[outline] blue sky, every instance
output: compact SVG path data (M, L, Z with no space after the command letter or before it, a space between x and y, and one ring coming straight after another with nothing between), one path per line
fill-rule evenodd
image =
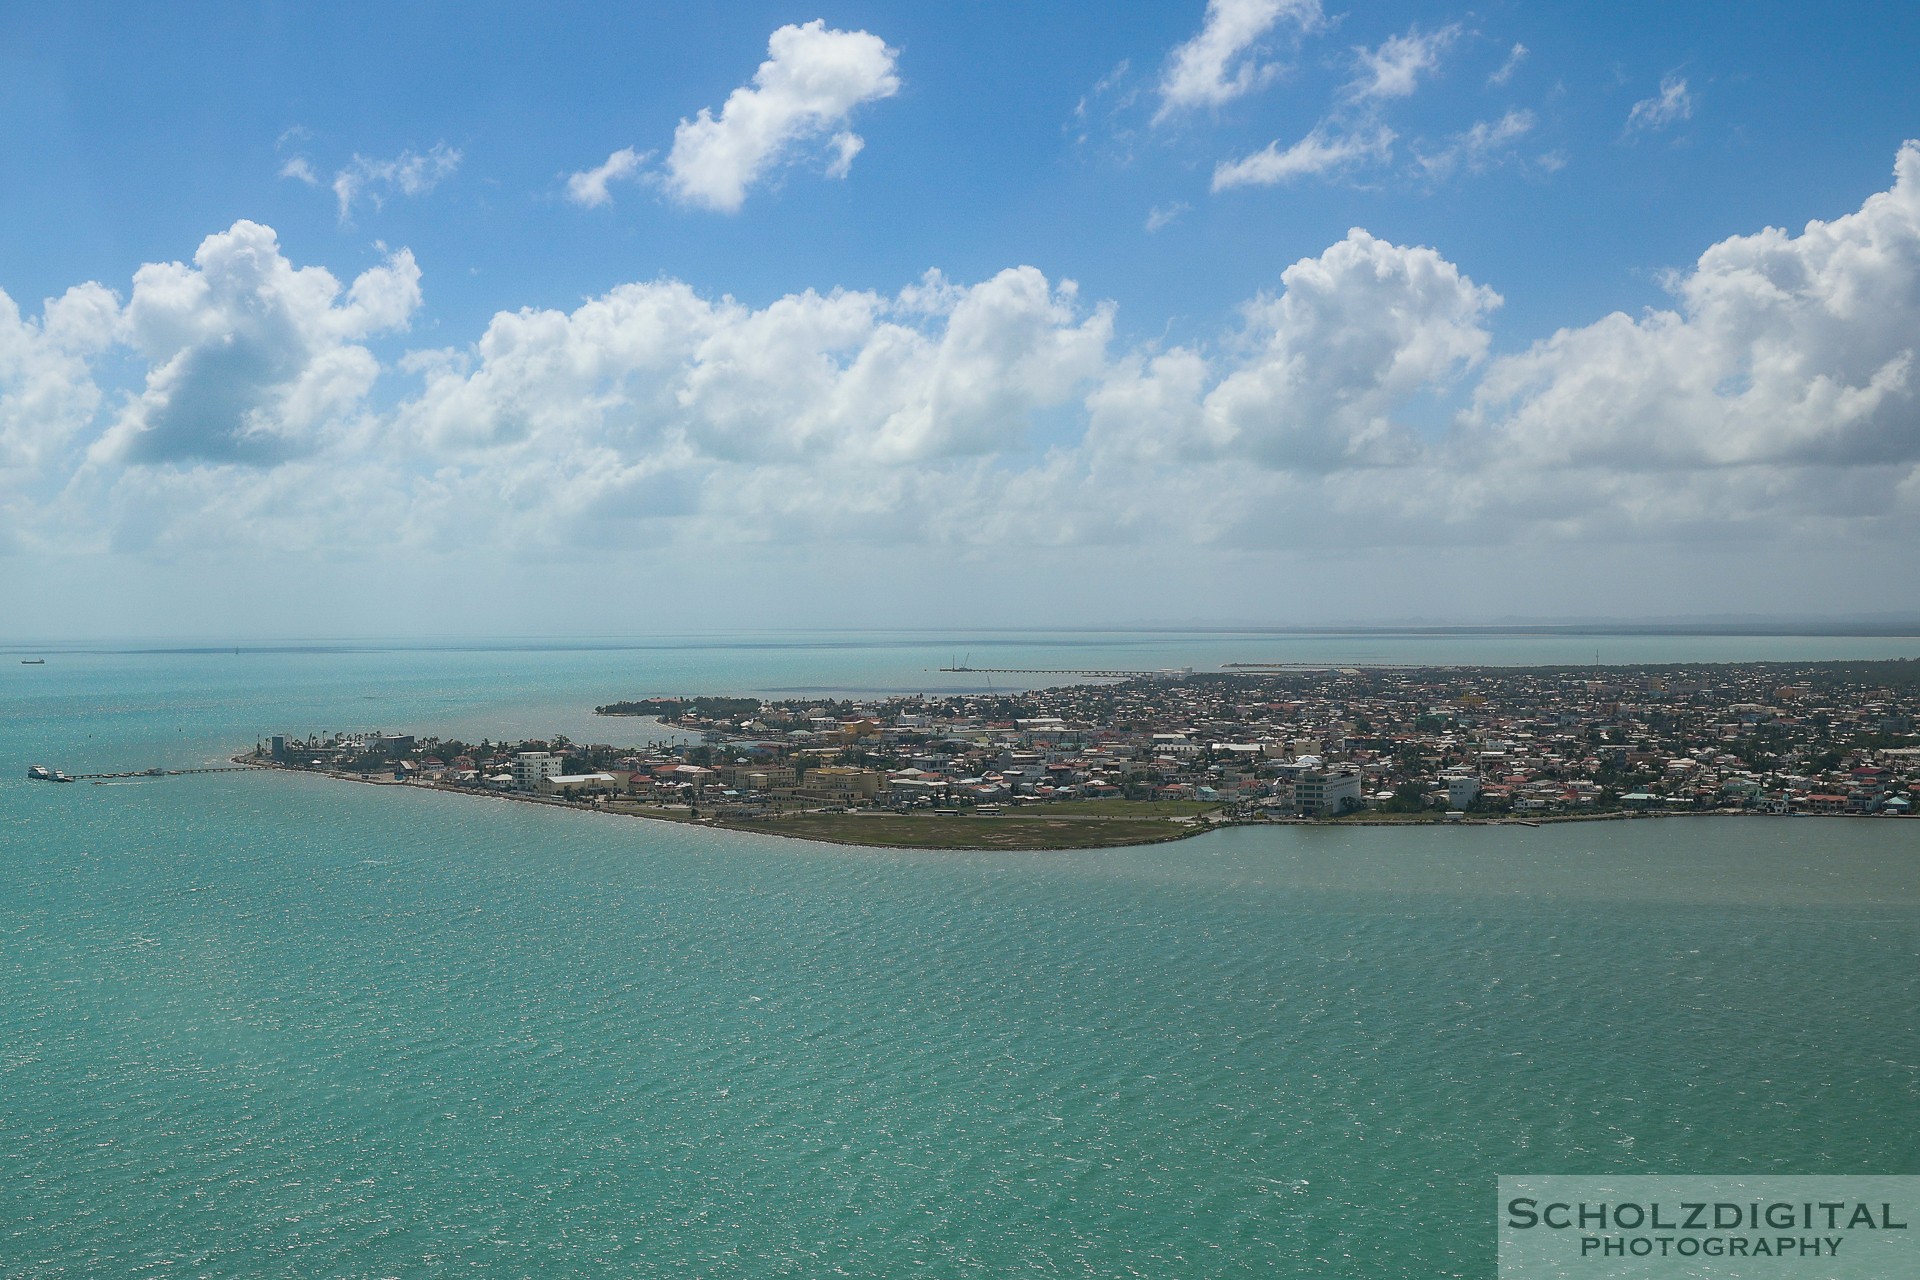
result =
M714 622L1047 623L1914 611L1907 557L1918 522L1920 153L1911 79L1920 15L1905 5L1341 5L1297 0L1137 5L785 5L17 6L0 15L0 285L20 315L0 341L0 573L14 634L602 630ZM588 590L612 550L622 593Z

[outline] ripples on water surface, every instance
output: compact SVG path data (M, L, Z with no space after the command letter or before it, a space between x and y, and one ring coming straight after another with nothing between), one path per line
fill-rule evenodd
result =
M1748 819L1491 830L1244 830L1135 850L1021 856L854 851L300 778L224 774L115 787L28 785L9 761L0 804L0 1275L1046 1275L1419 1277L1492 1273L1492 1179L1499 1172L1920 1172L1920 823ZM348 711L363 686L393 689L394 727L468 715L460 668L331 684L286 657L266 680L178 676L142 664L28 708L8 732L64 768L165 749L172 764L275 729L261 707L294 696L317 715Z

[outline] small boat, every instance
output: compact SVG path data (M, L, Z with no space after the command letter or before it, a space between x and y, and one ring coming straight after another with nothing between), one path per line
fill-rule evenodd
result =
M22 665L45 665L45 658L36 658L34 659L24 659L20 660Z
M59 783L70 783L74 781L72 777L59 770L54 770L52 780Z
M41 765L36 764L30 766L27 771L27 777L31 780L38 780L53 781L55 777L54 772Z

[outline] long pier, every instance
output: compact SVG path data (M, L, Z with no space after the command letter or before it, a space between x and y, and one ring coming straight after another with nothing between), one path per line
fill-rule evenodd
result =
M110 773L87 773L68 775L75 781L83 780L96 781L153 777L181 776L193 774L203 774L246 771L249 766L224 766L181 769L152 769Z

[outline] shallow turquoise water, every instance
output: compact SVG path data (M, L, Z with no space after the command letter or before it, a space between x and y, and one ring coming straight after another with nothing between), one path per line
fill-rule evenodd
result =
M385 726L469 732L518 716L543 728L625 692L774 683L883 684L912 676L913 651L562 656L528 674L526 655L103 655L51 665L37 687L8 672L0 830L0 1275L1425 1276L1491 1274L1493 1177L1500 1172L1920 1172L1920 823L1744 819L1444 831L1243 829L1167 846L1044 856L850 850L298 777L216 774L103 787L26 784L28 759L67 767L191 762L310 714L320 722L372 705Z

